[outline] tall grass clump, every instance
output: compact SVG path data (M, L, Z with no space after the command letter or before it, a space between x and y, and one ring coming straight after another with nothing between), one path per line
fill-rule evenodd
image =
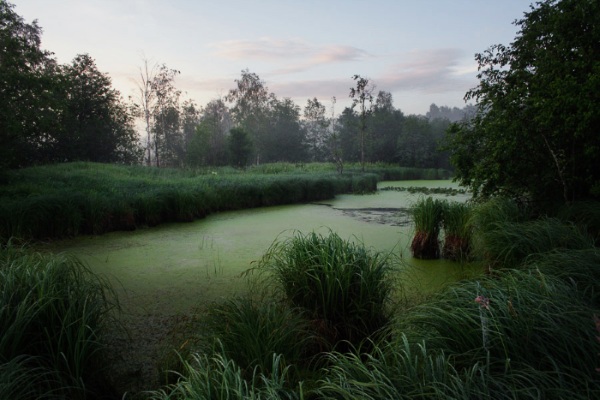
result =
M584 399L597 398L600 394L600 382L597 375L599 344L593 318L598 310L590 306L587 298L567 281L535 270L515 270L474 281L463 281L445 289L424 302L398 315L392 330L397 333L391 340L377 343L368 354L331 354L331 363L320 386L321 397L349 399L361 398L378 399L402 398L419 399L520 399L561 398Z
M251 370L249 377L238 364L221 351L216 351L208 354L195 354L190 361L183 360L184 368L177 383L170 385L163 389L146 393L149 400L181 400L196 399L229 400L265 399L274 400L280 399L290 400L303 399L303 391L301 383L290 390L288 382L289 368L285 366L280 356L273 354L268 374L264 372L258 367Z
M331 232L325 236L313 232L306 234L298 233L288 239L275 242L260 261L259 268L269 273L291 306L300 308L305 312L315 330L333 346L337 344L345 347L344 341L357 344L378 332L387 325L390 317L390 304L393 285L390 273L393 267L390 258L378 253L369 251L364 245L344 240L335 233Z
M311 349L315 346L308 321L304 316L301 310L290 307L274 298L262 296L258 297L248 295L243 297L236 297L211 306L208 312L207 324L211 332L220 344L225 355L243 368L243 372L250 374L257 367L265 373L272 373L273 361L273 356L278 355L282 364L292 365L306 365L310 360Z
M443 213L444 242L441 255L445 258L457 261L467 260L470 255L472 230L469 222L471 215L472 206L468 203L454 202L446 202L444 206Z
M566 223L555 218L541 217L541 218L520 222L499 221L485 230L478 230L477 252L492 265L510 268L518 267L530 255L543 253L555 250L563 250L567 249L576 250L588 249L593 247L593 240L579 229L573 223Z
M439 236L443 214L444 206L444 202L430 197L425 198L420 198L410 209L414 224L415 230L415 234L411 243L411 250L414 257L422 259L436 259L440 257L440 251Z
M64 256L47 256L8 246L0 250L0 381L14 381L15 371L35 371L36 378L24 386L14 387L15 393L23 393L23 397L17 395L5 398L33 398L30 393L42 393L41 398L66 398L79 399L100 397L110 393L105 377L102 353L105 348L102 333L108 323L114 323L112 311L117 307L108 284L94 275L78 261ZM34 384L36 389L27 387Z

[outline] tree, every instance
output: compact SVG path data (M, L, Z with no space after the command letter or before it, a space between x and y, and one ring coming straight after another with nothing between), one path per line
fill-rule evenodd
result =
M137 136L135 132L132 111L123 103L119 92L112 88L111 78L98 70L93 58L86 53L75 57L71 65L63 66L62 71L64 83L63 88L63 106L59 114L61 123L59 128L55 131L55 135L53 161L70 161L79 160L99 162L115 162L130 163L137 162L140 156Z
M388 163L392 163L397 161L397 153L396 149L398 138L401 136L404 123L404 116L402 112L394 108L392 94L384 91L379 91L375 103L370 121L373 142L370 157L372 161L380 161Z
M51 57L51 53L40 48L42 31L35 20L29 24L20 16L14 12L14 5L4 0L0 0L0 163L0 167L18 167L44 161L39 150L53 141L51 134L58 127L56 113L56 90L61 84L56 63Z
M228 94L225 98L228 102L233 103L231 110L235 124L245 130L251 137L257 152L256 157L258 163L261 156L265 149L265 138L268 125L269 106L271 100L275 97L268 90L265 84L256 73L252 73L247 69L241 72L241 79L236 79L236 88L230 90Z
M374 86L369 84L369 79L354 74L353 78L356 82L356 88L350 88L350 92L349 97L353 98L352 110L358 105L359 107L359 117L360 125L359 123L360 145L360 159L362 171L364 172L365 166L365 146L367 131L367 119L370 115L372 111L372 107Z
M471 187L476 196L482 197L503 194L544 205L600 197L600 137L597 132L600 121L600 30L600 3L594 0L547 0L537 3L515 23L520 29L513 43L507 46L495 45L475 57L479 65L479 85L465 94L466 100L477 100L478 113L472 122L452 125L448 132L447 146L456 169L456 177L463 184Z
M229 147L231 164L239 168L243 168L248 165L253 149L252 150L253 144L247 132L241 128L232 128L229 137Z
M327 130L329 123L325 115L326 108L316 97L308 100L303 113L304 119L303 123L306 133L306 143L309 155L311 161L324 161L326 156L325 145L327 137Z
M197 126L193 137L188 148L188 162L192 165L196 166L205 165L217 166L227 164L228 160L227 153L227 137L228 133L231 128L231 117L228 109L222 99L217 99L209 102L204 108L200 122Z
M270 109L268 121L269 123L266 135L263 141L263 158L265 162L275 162L279 161L296 162L300 162L305 160L305 136L303 128L300 123L300 107L294 103L291 99L287 98L280 100L273 97L270 103Z
M143 60L144 65L140 70L140 77L137 83L138 88L137 105L141 110L142 117L145 125L146 139L146 165L152 165L152 127L151 120L155 102L155 93L152 84L156 75L158 66L156 64L151 67L150 68L148 59Z
M183 139L180 133L179 126L179 100L181 92L175 88L174 83L175 78L180 72L174 69L170 69L163 63L158 69L151 82L150 86L155 98L154 106L152 110L152 115L154 123L153 128L154 153L156 166L160 166L161 156L164 156L166 164L178 164L182 161L183 155Z

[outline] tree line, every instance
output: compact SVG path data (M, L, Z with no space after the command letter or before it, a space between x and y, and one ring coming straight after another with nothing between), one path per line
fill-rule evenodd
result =
M152 65L145 59L139 73L137 95L126 100L113 88L110 76L99 71L94 59L88 54L77 55L71 64L59 65L51 52L40 48L42 31L36 21L27 24L14 10L14 5L0 0L0 100L3 106L0 110L0 167L15 168L39 164L85 160L97 162L142 163L155 166L188 167L231 165L242 167L252 163L334 161L341 167L346 162L384 162L410 167L449 168L448 155L440 151L438 145L451 121L459 114L467 115L469 110L441 108L432 103L428 116L405 115L394 107L391 93L384 91L375 92L370 79L354 76L357 87L349 88L349 95L355 102L336 115L334 98L326 105L314 97L302 108L288 98L278 98L255 73L244 69L227 95L200 106L192 100L182 98L182 93L176 86L178 71L163 64ZM143 126L143 134L138 134L136 127Z

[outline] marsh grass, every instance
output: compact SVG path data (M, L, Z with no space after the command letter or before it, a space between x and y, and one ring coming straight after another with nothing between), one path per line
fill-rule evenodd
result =
M217 400L276 399L300 400L304 398L302 384L291 388L288 382L289 366L285 366L281 356L273 354L267 374L258 367L252 369L248 377L242 368L222 351L216 350L208 354L194 354L190 360L182 360L184 370L176 384L170 385L163 389L147 393L147 398L152 400L189 399L206 399Z
M443 215L444 243L442 249L442 255L444 258L456 261L467 261L470 256L471 246L472 228L470 224L472 206L468 203L452 202L444 202Z
M284 365L307 366L310 362L316 346L314 337L308 320L300 309L290 307L272 297L247 295L243 297L237 297L213 305L208 312L207 324L212 334L222 347L224 354L243 368L243 372L247 375L252 374L253 370L258 367L263 373L272 373L274 354L281 360L277 365Z
M103 376L102 352L104 348L102 333L107 323L114 323L112 311L117 307L109 285L89 271L79 261L63 256L47 256L11 247L0 248L0 359L2 380L11 380L4 374L15 374L11 366L36 372L36 386L43 393L42 397L83 398L106 394L108 388Z
M443 216L444 206L444 202L440 200L429 197L425 198L421 197L410 209L410 213L413 219L414 224L415 234L411 243L411 249L413 257L423 259L436 259L440 257L440 252L439 235Z
M331 364L321 385L321 394L326 398L366 398L379 399L396 398L435 399L458 398L520 398L574 398L581 399L596 398L600 393L596 369L600 347L595 338L593 317L595 310L571 284L551 275L545 275L536 270L505 273L476 281L461 282L433 296L425 302L398 316L393 329L397 334L395 339L379 343L367 354L331 354Z
M313 327L320 336L333 347L338 346L347 347L347 343L357 345L368 337L375 336L386 326L390 318L393 281L391 274L394 268L391 258L380 253L372 252L363 245L343 239L333 232L323 236L313 232L307 234L297 233L291 238L274 242L261 260L257 269L268 273L291 306L302 309L310 320Z
M130 230L146 226L152 226L165 222L185 222L204 217L213 212L307 202L329 199L340 193L367 193L375 191L380 174L351 172L339 176L335 170L317 166L302 168L287 164L257 167L242 171L225 168L216 170L178 170L86 163L70 163L8 171L8 183L0 186L0 241L5 242L13 236L28 240L44 240L86 234L99 234L116 230Z

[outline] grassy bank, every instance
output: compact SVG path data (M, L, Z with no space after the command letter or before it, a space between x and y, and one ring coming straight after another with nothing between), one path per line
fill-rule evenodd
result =
M375 191L378 179L431 179L449 176L447 171L375 166L364 174L350 165L342 176L337 174L333 166L326 164L267 164L243 170L228 168L197 170L162 169L89 163L69 163L10 171L6 175L6 183L0 186L0 240L5 241L12 237L37 240L66 237L82 234L99 234L116 230L128 230L175 221L191 221L215 212L278 205L308 202L329 199L340 193L365 193Z

